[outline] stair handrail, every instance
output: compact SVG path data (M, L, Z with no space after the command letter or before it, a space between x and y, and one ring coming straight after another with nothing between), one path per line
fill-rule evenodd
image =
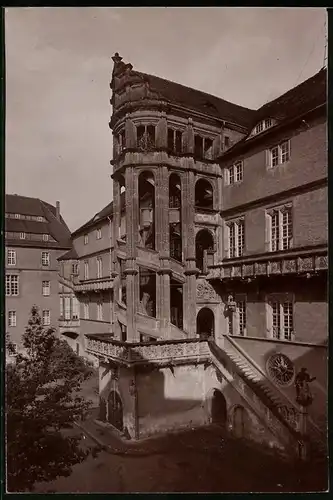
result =
M299 414L300 410L299 406L295 403L284 393L280 390L278 386L275 386L267 376L261 367L248 355L244 349L237 344L229 335L225 334L224 336L234 348L240 352L243 357L263 376L265 381L274 391L278 393L281 398L287 401ZM308 414L308 423L320 436L323 441L327 439L326 435L317 425Z

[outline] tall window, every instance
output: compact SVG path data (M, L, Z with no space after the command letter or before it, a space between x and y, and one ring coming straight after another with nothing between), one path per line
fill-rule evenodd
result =
M65 320L70 320L71 318L71 307L70 301L71 303L71 298L68 296L67 295L64 299L65 308L64 312L64 316Z
M8 326L11 327L16 327L17 321L16 311L11 310L9 311L8 312Z
M240 257L242 256L245 248L245 226L244 219L239 219L239 220L227 222L228 240L228 258Z
M102 237L102 232L101 228L98 228L96 231L96 237L97 239L101 239Z
M276 208L268 212L269 221L270 229L269 227L270 237L270 251L286 250L292 247L292 235L293 231L292 216L292 209L290 206L284 207Z
M16 264L16 251L14 250L9 249L8 251L7 249L7 265L10 266L15 266Z
M84 234L84 245L87 245L89 240L88 234Z
M293 325L293 303L291 300L275 299L270 302L271 328L271 334L272 338L280 340L291 340L294 332Z
M86 302L84 304L84 319L88 320L89 318L89 304L90 303Z
M237 301L237 305L238 321L238 335L244 336L246 333L246 301L244 300L240 300L242 301Z
M6 296L18 296L19 294L19 276L17 275L6 275Z
M96 261L97 265L97 278L102 278L103 273L102 266L102 257L97 257Z
M49 296L50 294L50 281L42 281L42 295L45 296Z
M49 266L50 264L50 253L45 251L44 250L41 254L41 258L42 266Z
M169 127L168 132L168 149L176 153L181 153L182 151L182 132L178 130L170 129Z
M290 158L290 141L289 140L283 142L278 145L275 146L269 150L269 154L268 161L270 167L275 167L280 164L286 163Z
M86 261L84 261L84 279L87 280L89 279L89 263L86 259Z
M42 324L45 326L49 326L50 324L50 310L43 310L42 313Z
M126 145L125 130L122 130L118 136L118 154L119 154L125 149Z
M47 234L43 234L43 238L42 236L43 241L48 241L49 239L49 235Z
M64 314L64 298L62 297L60 297L60 318L63 318Z
M72 266L72 273L73 275L77 275L79 272L79 264L77 263L73 263Z
M243 181L243 161L237 161L237 162L229 167L226 171L226 182L229 186L230 185Z
M206 137L202 137L198 135L194 135L194 153L196 157L201 158L205 157L203 158L211 159L212 157L212 150L213 140L210 138Z
M103 321L103 306L102 302L98 302L97 305L97 320L99 321Z
M75 297L73 297L72 300L72 316L73 320L78 320L79 318L79 302L77 298Z

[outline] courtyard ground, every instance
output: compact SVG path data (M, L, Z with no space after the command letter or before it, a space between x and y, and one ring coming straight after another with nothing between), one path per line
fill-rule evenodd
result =
M96 452L83 463L74 467L71 476L60 478L51 483L38 484L35 491L39 493L48 492L104 493L151 492L286 492L325 491L327 483L325 471L321 468L313 466L302 470L281 462L272 456L263 455L259 450L252 449L240 441L226 436L217 428L208 428L183 432L127 446L118 436L102 429L91 420L88 424L89 431L85 435L78 427L73 432L81 432L83 447L92 447ZM98 441L106 444L107 450L97 452L98 446L95 440L90 438L94 433Z

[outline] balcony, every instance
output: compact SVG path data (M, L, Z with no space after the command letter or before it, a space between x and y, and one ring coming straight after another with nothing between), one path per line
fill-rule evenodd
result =
M207 362L210 358L210 354L208 342L204 340L195 339L185 340L159 341L148 343L127 343L104 338L96 335L86 335L86 352L96 356L105 361L113 361L128 366L143 364L153 364L164 365L199 362Z
M313 275L328 269L328 252L326 244L317 247L307 248L295 248L280 252L263 254L251 256L245 256L235 259L226 259L220 264L209 266L208 280L220 279L221 280L240 280L257 278L259 276L296 275L300 276Z
M58 320L58 324L60 331L61 334L63 330L64 331L74 331L79 328L80 324L80 319L78 318L65 319L64 317L60 317Z
M77 292L98 291L105 290L109 290L113 288L113 280L114 279L109 276L105 277L92 279L81 281L78 284L74 285L74 291Z

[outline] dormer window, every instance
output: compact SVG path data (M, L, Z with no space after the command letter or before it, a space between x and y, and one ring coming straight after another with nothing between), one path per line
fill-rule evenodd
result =
M259 122L254 129L251 134L251 136L258 134L269 128L273 126L275 122L270 118L268 118Z

